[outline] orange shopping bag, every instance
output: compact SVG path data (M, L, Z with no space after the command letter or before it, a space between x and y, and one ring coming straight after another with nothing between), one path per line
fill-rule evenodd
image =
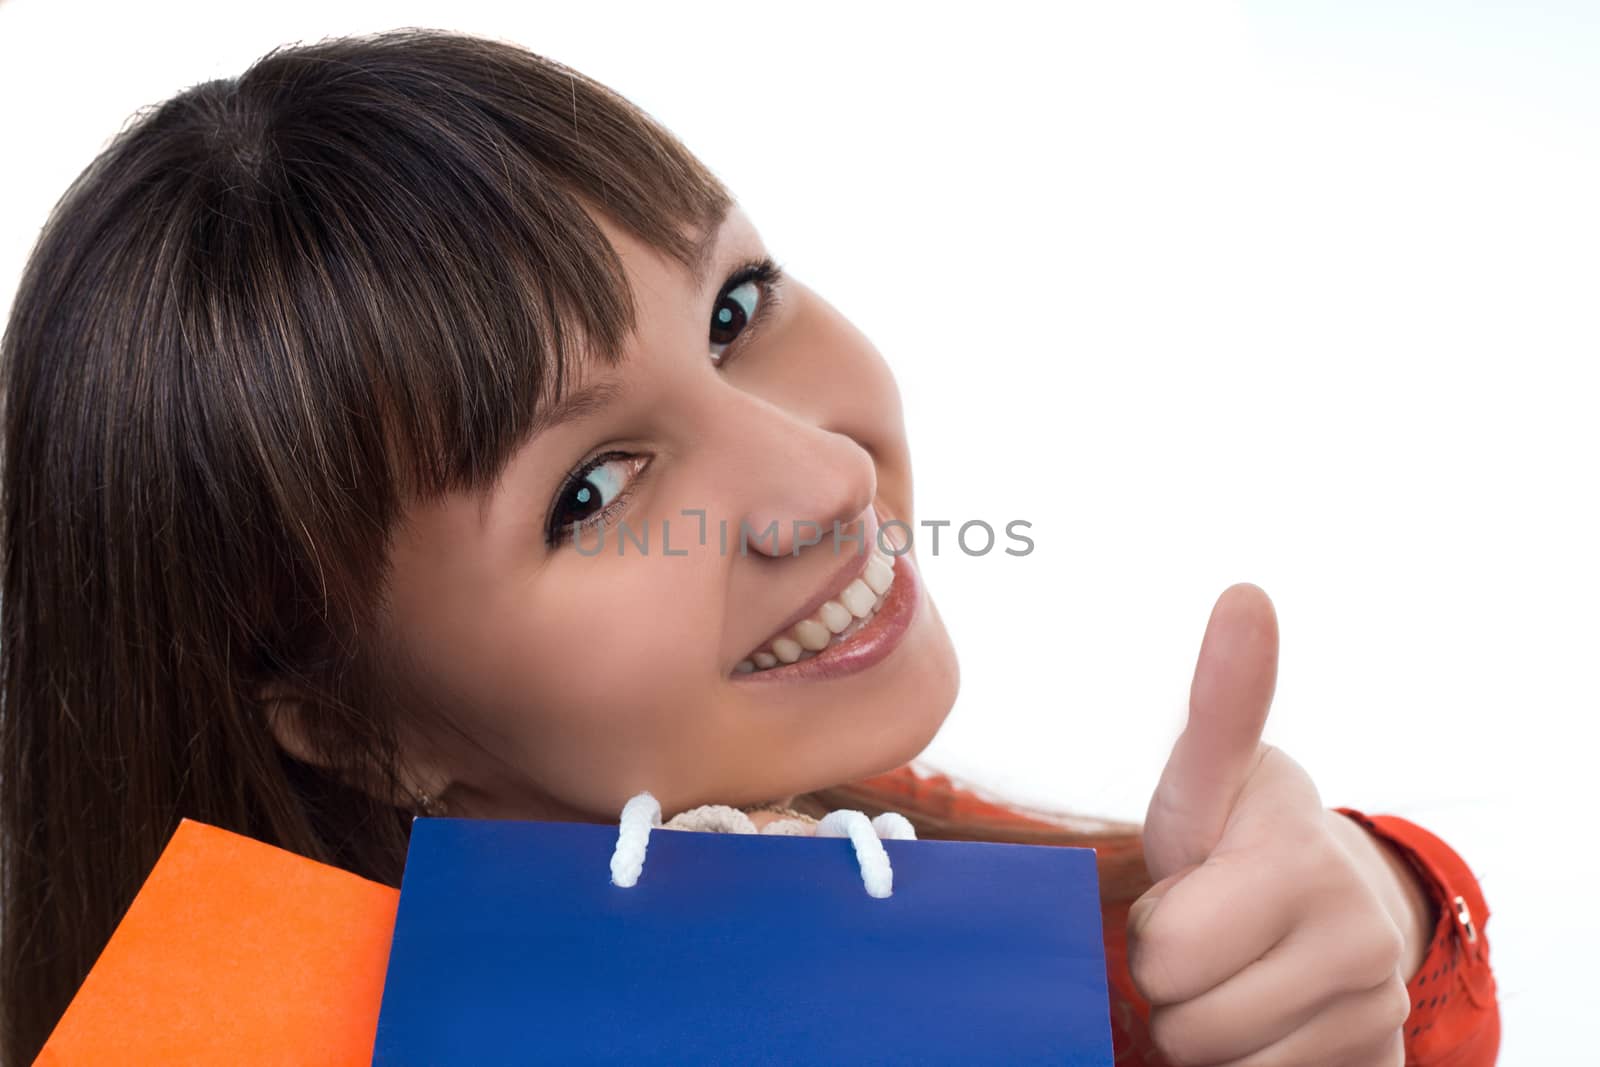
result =
M41 1065L227 1063L300 1063L369 1065L371 1058L398 898L398 891L217 827L184 819L35 1062Z

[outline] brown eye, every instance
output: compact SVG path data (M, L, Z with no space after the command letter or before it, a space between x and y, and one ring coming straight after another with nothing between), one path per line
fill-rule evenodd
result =
M598 457L564 483L553 502L546 528L547 544L558 544L578 528L603 520L605 513L616 508L626 497L630 483L645 465L645 457L616 453L609 453Z
M760 285L753 279L736 286L719 299L712 312L710 328L711 359L715 363L720 363L724 353L755 316L762 296Z

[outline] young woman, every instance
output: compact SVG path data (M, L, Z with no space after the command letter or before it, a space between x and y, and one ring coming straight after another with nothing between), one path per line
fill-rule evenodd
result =
M894 379L872 344L800 279L785 276L732 196L672 136L627 102L574 71L509 44L414 29L272 52L240 77L200 84L142 115L75 182L46 225L23 278L4 340L4 585L0 600L4 1056L20 1064L37 1051L181 817L204 820L397 885L412 813L613 821L627 797L648 788L668 815L715 803L746 810L754 825L841 808L905 813L922 835L1093 846L1100 858L1119 1063L1491 1063L1499 1038L1481 895L1460 857L1413 823L1322 806L1303 770L1259 739L1276 675L1276 625L1264 594L1240 585L1219 599L1197 666L1191 712L1142 827L1024 812L907 765L937 731L957 692L956 657L917 570L909 458Z

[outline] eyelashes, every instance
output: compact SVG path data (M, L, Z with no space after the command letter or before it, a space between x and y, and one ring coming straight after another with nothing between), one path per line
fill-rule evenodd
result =
M712 309L709 341L714 351L709 354L714 366L725 366L732 356L743 350L770 319L775 309L781 302L782 284L786 280L781 266L767 255L738 265L723 284ZM738 299L741 292L745 292L745 299ZM726 340L717 339L730 333ZM754 307L747 306L753 298Z
M595 457L567 475L556 495L546 524L545 537L548 546L554 547L575 536L578 532L609 521L626 505L634 480L649 463L649 457L613 451Z
M636 478L649 464L650 456L610 450L589 459L563 477L547 515L544 534L547 547L556 548L588 528L609 523L626 507ZM749 346L780 305L784 274L782 267L768 255L736 264L718 291L708 328L709 359L719 369Z

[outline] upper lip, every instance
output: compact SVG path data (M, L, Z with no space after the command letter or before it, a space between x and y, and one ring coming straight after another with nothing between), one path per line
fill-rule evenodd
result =
M879 524L874 509L868 508L859 521L863 524L861 546L858 552L853 541L840 565L836 567L819 591L761 642L750 649L750 653L764 649L800 622L815 615L823 603L836 598L855 580L862 577L876 549ZM834 544L831 527L814 549L824 549Z

